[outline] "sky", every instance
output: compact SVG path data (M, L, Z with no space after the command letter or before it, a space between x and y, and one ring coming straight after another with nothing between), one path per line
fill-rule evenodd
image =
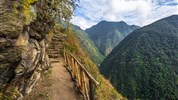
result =
M74 15L71 20L72 23L79 26L83 29L89 28L94 25L103 20L116 22L123 21L130 25L134 25L143 26L147 25L157 20L173 15L178 14L178 0L79 0L78 5L74 12Z

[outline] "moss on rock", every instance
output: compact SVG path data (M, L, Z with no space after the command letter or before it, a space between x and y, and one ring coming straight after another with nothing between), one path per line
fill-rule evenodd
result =
M16 38L21 34L23 29L23 25L22 23L23 21L22 16L18 14L18 10L20 9L18 9L20 5L21 4L16 2L18 1L10 1L2 0L0 4L0 10L1 8L0 13L0 37L12 38Z
M36 18L34 17L36 17L34 12L31 10L34 9L32 5L32 4L36 2L38 0L23 0L23 14L25 18L25 23L23 24L28 25Z

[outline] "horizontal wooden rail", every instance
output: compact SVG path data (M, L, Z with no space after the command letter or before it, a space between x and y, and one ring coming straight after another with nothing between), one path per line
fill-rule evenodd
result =
M99 84L90 74L83 66L72 54L68 53L65 52L65 48L64 50L64 56L66 64L67 69L70 71L72 78L76 81L77 87L82 94L85 100L92 100L96 99L94 97L94 88L98 86L96 85L100 85Z

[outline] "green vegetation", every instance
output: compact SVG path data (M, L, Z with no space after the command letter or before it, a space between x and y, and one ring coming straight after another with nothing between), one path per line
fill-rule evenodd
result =
M29 25L32 29L38 33L44 34L48 33L54 28L55 24L55 19L62 19L66 21L69 21L73 13L73 11L75 8L75 4L76 0L50 0L52 1L46 0L23 0L23 14L25 18L25 25Z
M110 79L111 83L115 86L118 91L130 99L158 100L178 100L178 83L177 85L178 77L178 16L175 15L158 21L148 26L139 29L133 32L127 37L116 47L113 50L106 58L100 67L102 73L106 78Z
M90 28L85 30L85 31L91 39L92 40L93 40L96 45L101 53L105 56L109 54L115 46L119 44L120 41L126 37L129 33L138 28L138 26L132 25L131 26L126 24L125 22L112 22L102 21L100 22L96 25Z
M48 57L42 55L46 55L46 51L40 51L40 56L38 60L38 54L34 53L40 48L46 50L46 46L40 46L44 43L46 45L47 43L46 38L48 38L48 33L51 33L54 27L56 18L61 19L68 21L71 17L73 13L75 6L75 0L0 0L0 9L1 7L0 16L0 54L0 63L1 61L0 68L0 93L0 99L6 100L6 98L10 98L12 100L18 99L26 94L27 94L28 89L29 91L38 77L35 72L40 73L48 68L48 62L46 61ZM19 46L18 41L23 43ZM26 49L33 49L32 52ZM21 62L25 62L26 64L21 64ZM25 59L24 54L27 54ZM39 67L42 70L38 70ZM26 43L22 42L26 41ZM32 53L32 55L29 54Z
M100 84L98 88L96 90L96 95L98 99L96 100L113 100L120 99L122 100L126 98L123 98L120 94L119 95L110 83L100 74L97 66L92 61L88 55L85 51L86 50L83 50L80 44L80 42L77 37L75 33L74 32L70 32L70 34L68 34L68 37L65 43L65 47L67 51L72 53L76 58L80 60L80 61L86 68L91 74Z
M34 13L34 12L31 11L32 7L32 6L30 5L34 3L38 1L36 0L23 0L23 12L25 19L25 24L28 25L33 21L36 17Z
M104 57L99 51L97 47L95 45L90 39L85 32L86 31L83 31L80 27L76 26L72 26L74 27L72 28L77 38L80 42L81 47L88 53L90 57L95 63L99 64L103 61Z
M79 27L70 23L68 24L66 23L68 22L62 21L56 23L59 23L55 25L56 29L54 30L59 31L62 33L67 33L69 35L68 33L72 33L70 32L74 33L79 42L81 46L88 55L89 53L89 56L92 60L94 62L97 64L99 64L103 61L104 57L99 51L97 47L95 45L90 39L87 34L86 34L84 30L83 30ZM72 46L68 43L67 45L66 43L66 47L72 51L76 49L76 47ZM68 29L67 27L68 26Z

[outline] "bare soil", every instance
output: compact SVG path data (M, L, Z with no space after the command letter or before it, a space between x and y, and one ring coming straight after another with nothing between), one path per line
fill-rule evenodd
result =
M24 100L82 100L82 96L80 94L76 89L69 73L65 67L64 66L64 59L60 58L59 61L60 62L52 63L52 68L46 73L45 74L41 79L36 85L33 90L29 95L24 98Z

